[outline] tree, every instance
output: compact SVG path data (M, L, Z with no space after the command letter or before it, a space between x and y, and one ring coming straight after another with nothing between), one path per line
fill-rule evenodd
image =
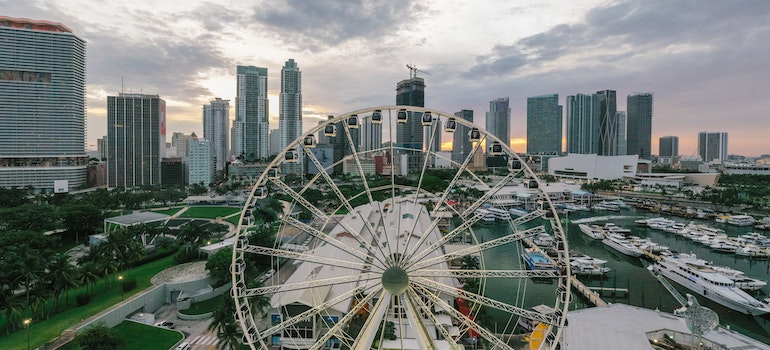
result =
M124 341L116 335L115 332L108 328L102 323L100 323L89 328L79 335L77 336L77 340L80 346L83 350L113 350L118 348L116 347Z
M231 278L231 268L230 270L232 259L232 249L228 248L224 248L209 256L205 266L206 270L208 270L210 275L221 283L228 282Z
M103 225L104 215L99 207L89 202L79 202L77 203L65 204L59 207L58 212L66 228L71 232L78 234L82 233L85 238L88 235L94 233Z
M208 327L209 330L216 331L218 340L217 345L219 349L237 349L241 335L235 320L235 306L234 301L230 298L224 298L224 305L213 313L211 322Z
M76 267L70 263L70 256L66 253L59 253L54 256L48 267L48 279L51 283L56 301L56 306L58 307L61 295L66 293L65 301L68 306L68 295L69 289L77 286L78 272Z

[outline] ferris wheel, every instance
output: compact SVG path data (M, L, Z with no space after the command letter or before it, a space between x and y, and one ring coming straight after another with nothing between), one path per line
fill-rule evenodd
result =
M512 349L528 340L533 348L556 349L565 322L570 295L569 267L565 233L541 181L507 143L461 117L420 107L402 106L378 106L331 117L284 148L257 178L244 208L233 249L233 287L231 292L245 343L253 349L267 349L273 346L287 349L463 349L465 345L481 344L490 349ZM284 210L272 223L253 213L279 198ZM452 141L453 152L441 149Z

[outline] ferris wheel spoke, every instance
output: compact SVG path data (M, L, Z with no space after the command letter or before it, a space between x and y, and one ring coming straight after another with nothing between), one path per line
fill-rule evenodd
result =
M438 241L431 244L426 248L421 251L418 250L429 236L430 235L422 235L413 248L406 256L403 260L408 262L418 260L423 258L440 247L449 242L458 235L471 227L481 219L481 215L474 215L465 219L462 224L458 226L451 231L441 237ZM440 220L440 217L435 217L432 221L426 232L430 232L437 227Z
M410 293L406 292L399 296L402 303L406 306L405 309L410 325L409 325L412 330L416 330L418 344L422 344L421 348L426 349L431 348L433 344L432 345L431 337L421 314L428 314L430 310L426 310L421 308L412 297ZM401 322L399 333L404 330L402 322ZM399 338L404 339L403 334ZM402 321L402 318L398 319Z
M421 294L426 296L433 301L435 305L439 306L468 330L471 330L477 333L488 342L496 349L500 348L502 349L515 350L505 342L467 316L460 312L440 298L427 290L423 287L419 288L424 291ZM455 290L452 295L457 295L457 290Z
M306 232L314 237L339 249L354 255L354 256L362 261L366 261L371 259L372 255L361 251L361 246L356 247L339 240L331 235L327 234L292 217L289 217L284 219L293 226L298 228L304 232ZM377 267L384 269L384 265L377 265ZM376 260L377 262L381 262L380 260Z
M409 276L429 278L436 278L440 277L451 278L518 278L561 278L566 276L555 270L474 270L451 269L449 270L439 269L421 269L410 274Z
M462 249L417 262L413 262L410 266L407 267L407 271L412 272L417 270L447 262L468 255L474 255L492 248L519 241L546 231L544 229L541 225L527 230L512 233L508 235L478 244L472 245Z
M327 182L344 207L348 210L349 213L354 213L354 209L350 203L350 199L346 198L345 196L327 172L318 170ZM360 218L373 238L376 238L376 232L369 222L369 221L364 218ZM316 167L320 167L320 161L310 152L310 158L316 165ZM385 254L380 245L375 245L381 254L385 256ZM371 252L373 244L365 242L366 245L368 245L367 250ZM361 235L347 227L349 233L360 236ZM365 191L369 194L370 202L373 206L375 204L371 200L371 195L369 190ZM346 126L345 129L349 139L350 139L349 130ZM366 183L365 176L362 180ZM390 244L388 244L388 249L390 249ZM359 169L360 167L360 161L359 163ZM364 242L358 242L363 244ZM355 148L353 148L354 152ZM390 256L390 254L386 255Z
M466 157L463 163L459 167L453 178L447 186L447 191L444 192L437 205L431 214L435 216L435 213L439 210L440 206L444 205L449 192L448 192L450 188L451 190L467 168L467 166L473 157L480 147L481 142L477 142L472 151Z
M545 315L541 313L511 305L470 291L462 290L459 293L461 297L472 302L487 306L516 315L551 325L557 325L557 320L551 315ZM414 283L420 284L427 289L435 289L445 293L458 293L458 289L454 287L425 278L418 277L414 279Z
M323 265L347 268L366 272L371 268L370 264L354 261L320 256L281 249L265 247L254 245L248 245L242 248L244 252L280 258L299 260L307 262L317 263Z
M370 273L364 273L360 274L351 274L342 276L319 279L313 279L300 282L279 284L278 285L254 288L248 288L241 294L238 295L241 297L252 297L264 295L270 295L279 292L286 292L305 289L357 282L366 282L381 278L380 276Z
M268 336L293 326L308 319L311 319L320 314L327 311L325 310L335 305L348 300L358 294L363 293L372 288L376 288L379 286L374 283L368 283L366 284L352 289L312 307L309 309L301 313L283 320L283 321L267 329L262 332L263 336Z
M465 210L463 217L474 211L488 200L492 196L496 194L501 189L511 181L515 178L518 173L511 172L497 183L495 186L490 189L485 193Z
M322 348L326 341L327 341L333 336L339 336L344 333L344 327L347 327L354 317L368 305L376 294L382 296L388 293L383 290L377 292L372 292L364 296L350 311L345 314L342 319L329 329L325 334L320 337L310 350L318 350ZM357 349L355 341L350 348ZM356 341L360 340L360 335Z
M420 310L423 310L426 317L430 318L429 319L446 341L450 344L450 348L454 349L459 346L440 319L432 312L431 313L430 307L422 300L422 296L416 292L413 288L407 288L407 295L411 302L419 306ZM449 325L451 326L451 321Z

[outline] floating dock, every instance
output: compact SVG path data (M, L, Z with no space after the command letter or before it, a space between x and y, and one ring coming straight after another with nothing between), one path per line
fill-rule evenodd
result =
M571 276L570 279L571 279L572 287L580 293L585 297L593 304L596 306L605 306L608 304L603 300L602 300L599 294L595 292L585 285L574 276Z

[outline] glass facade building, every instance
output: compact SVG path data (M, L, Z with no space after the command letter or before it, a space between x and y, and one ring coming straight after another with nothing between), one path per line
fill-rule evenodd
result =
M626 135L627 153L639 155L640 159L644 159L651 160L652 135L651 137L653 110L654 112L653 93L638 93L627 96L627 131Z
M253 66L237 66L237 79L235 117L232 133L233 139L233 153L236 158L241 158L247 161L265 160L269 155L269 114L267 75L267 69Z
M527 154L560 154L562 149L562 107L558 103L558 94L552 94L548 95L538 96L527 98Z
M148 185L155 185L160 183L160 164L165 152L166 133L165 122L166 108L165 101L154 95L120 93L118 96L107 96L108 142L107 160L108 166L108 186L129 188Z
M598 155L611 156L618 155L617 133L618 127L618 121L616 97L616 91L612 90L603 90L596 92L599 117L599 128L598 151Z
M457 163L462 164L471 153L473 146L468 136L469 128L464 125L457 123L455 132L451 135L453 135L452 161ZM464 109L454 113L454 116L459 119L463 119L469 122L473 123L473 110Z
M203 105L203 138L211 142L214 165L217 172L222 172L225 170L229 154L229 135L230 131L229 118L229 100L224 100L220 98L216 98L207 105Z
M289 144L301 136L303 132L302 113L302 78L300 69L293 59L289 59L282 68L281 73L281 91L279 97L279 119L280 141L280 150L284 149ZM303 174L304 155L301 148L297 148L297 152L298 162L283 164L283 173Z
M413 113L409 112L407 123L398 123L396 131L396 146L402 149L397 152L407 154L408 171L416 171L421 169L423 161L422 156L422 152L424 140L424 127L422 124L422 113ZM417 77L413 77L409 79L400 81L397 85L396 105L424 107L425 99L425 83L423 78Z
M578 94L576 95L567 97L566 108L566 131L567 153L586 154L598 154L599 136L599 122L598 99L596 94L587 95L585 94Z
M87 185L87 166L88 158L85 148L85 42L73 34L69 28L58 23L0 16L0 103L0 187L21 187L32 186L37 189L53 190L55 180L66 180L69 188L80 188Z
M698 148L700 156L704 162L710 162L717 160L721 163L725 161L728 153L727 149L728 135L726 132L700 132L698 136Z
M486 114L486 121L485 123L487 131L498 138L507 145L510 145L510 120L511 110L509 107L509 97L500 98L490 101L490 106L489 110Z

